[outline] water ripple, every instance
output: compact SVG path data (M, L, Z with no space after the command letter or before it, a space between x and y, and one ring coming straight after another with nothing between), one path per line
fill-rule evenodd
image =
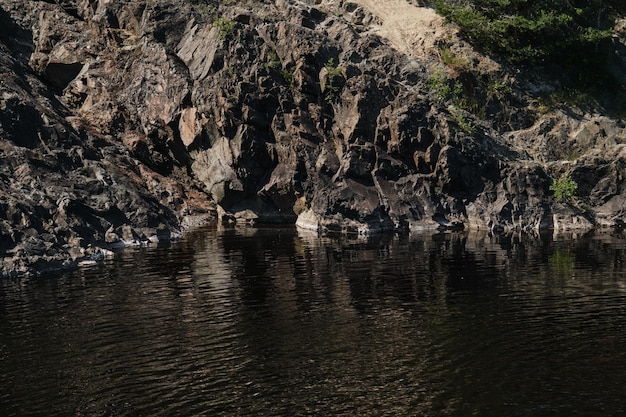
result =
M623 241L597 240L564 242L507 240L482 237L473 241L465 236L383 237L370 240L333 239L299 235L292 230L222 231L211 229L170 247L123 252L103 266L54 277L0 283L0 415L215 416L251 415L274 416L332 415L337 416L468 416L619 415L626 411L623 403L626 369L626 281Z

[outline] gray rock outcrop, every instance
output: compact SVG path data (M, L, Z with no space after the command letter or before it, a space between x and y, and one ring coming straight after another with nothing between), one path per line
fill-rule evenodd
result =
M0 253L2 274L71 266L115 244L176 236L187 226L218 216L222 223L288 223L325 232L366 233L467 227L494 231L610 227L623 225L625 160L623 123L590 107L584 110L561 106L545 111L534 106L537 91L554 88L549 82L512 71L481 56L459 40L440 47L471 58L466 66L450 66L434 58L439 52L410 55L399 51L369 28L380 19L360 5L349 2L266 1L230 2L167 0L138 1L72 0L40 1L0 0ZM549 186L566 172L578 185L576 197L566 202L555 202ZM432 81L449 88L459 87L474 107L447 99Z

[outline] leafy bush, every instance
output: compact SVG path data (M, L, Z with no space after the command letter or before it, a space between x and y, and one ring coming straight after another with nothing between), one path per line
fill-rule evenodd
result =
M223 40L228 38L234 31L235 27L235 21L222 17L218 17L213 23L218 29L218 38Z
M554 194L555 201L559 203L570 200L574 195L576 191L578 186L576 182L572 179L569 173L566 173L556 180L551 184L550 189Z
M476 127L471 121L466 118L461 110L456 109L451 112L452 118L465 133L472 135L476 132Z
M462 94L462 88L461 84L456 82L456 80L450 79L443 71L436 71L431 76L427 84L428 87L434 91L439 99L443 101L454 100L458 100Z
M281 77L285 80L286 83L291 84L294 78L295 66L289 64L286 68L282 68L282 63L279 56L275 49L269 49L267 56L267 60L264 65L267 70L271 70L276 68L280 70Z
M492 76L488 81L486 86L487 90L487 95L491 98L499 100L502 100L513 92L510 80L502 77Z
M293 80L294 80L295 66L291 65L281 70L281 74L283 78L288 84L292 84Z
M325 83L324 84L325 92L324 99L328 104L332 104L337 99L340 90L338 85L336 85L336 81L341 75L341 70L335 63L333 58L329 58L327 62L324 67L326 71Z
M456 108L470 112L475 115L480 115L482 110L483 110L472 94L468 95L466 91L472 89L465 89L461 81L447 76L444 72L436 71L430 78L427 84L427 86L435 92L439 100L450 103Z
M333 58L329 58L329 59L325 65L325 68L327 72L327 76L330 82L331 82L337 77L341 76L341 69L334 63L334 59Z
M264 65L266 69L270 69L275 68L281 66L281 62L275 49L270 49L268 52L267 56L268 60Z

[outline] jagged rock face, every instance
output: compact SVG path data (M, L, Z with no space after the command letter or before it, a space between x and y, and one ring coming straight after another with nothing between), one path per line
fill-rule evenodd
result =
M133 134L110 136L116 127L113 123L108 130L97 131L102 126L91 122L103 119L114 120L110 110L94 114L91 120L80 117L81 108L73 107L74 101L68 99L79 81L90 65L88 50L77 46L90 28L87 24L56 5L36 1L30 14L23 14L24 2L1 2L0 18L9 32L0 34L0 179L0 275L68 267L99 254L101 249L122 242L142 242L154 237L164 239L180 233L186 222L192 222L195 216L211 216L213 211L207 196L188 179L174 177L176 169L171 169L168 176L151 169L157 159L147 154L145 164L131 154L145 139L125 140ZM76 31L63 32L73 24Z
M157 232L169 234L179 231L187 216L211 213L215 206L223 221L296 223L302 227L341 232L369 233L382 230L413 230L465 226L492 230L583 227L621 224L624 207L624 126L609 117L558 112L539 117L521 97L518 109L491 103L492 120L477 120L470 114L446 106L429 85L437 53L402 54L367 28L381 19L355 2L253 1L227 6L213 1L154 0L150 1L74 0L31 2L0 0L0 93L0 173L2 253L5 271L48 260L63 262L119 240L139 240ZM577 205L557 204L551 198L550 183L566 171L579 183ZM471 90L474 81L464 74L463 85ZM522 75L517 88L525 88Z

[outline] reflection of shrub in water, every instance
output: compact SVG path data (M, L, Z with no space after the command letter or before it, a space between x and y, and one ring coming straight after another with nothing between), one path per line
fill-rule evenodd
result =
M550 269L564 275L570 275L574 268L575 255L568 251L557 250L548 258L548 264Z

